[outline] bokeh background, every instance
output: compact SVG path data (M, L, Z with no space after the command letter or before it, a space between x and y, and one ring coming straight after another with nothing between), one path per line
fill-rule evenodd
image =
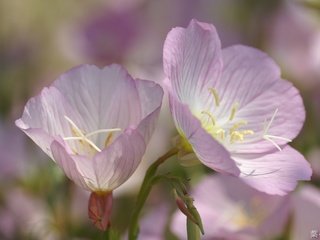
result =
M292 144L311 162L314 171L312 181L300 184L295 192L282 199L281 209L287 209L282 215L281 228L274 232L257 231L249 236L240 232L249 226L256 230L260 228L261 218L249 213L250 221L235 221L225 218L224 228L237 234L223 239L308 239L320 229L320 1L248 0L67 0L46 1L40 0L0 0L0 239L101 239L101 235L87 219L87 201L89 193L84 192L67 179L59 168L14 126L14 120L20 117L27 100L53 81L62 73L76 65L87 63L103 66L113 63L123 64L134 77L152 80L161 83L163 79L162 50L166 35L173 27L180 26L186 27L192 18L215 24L224 47L234 44L244 44L261 49L269 54L281 67L283 77L294 83L303 96L308 116L302 132ZM165 98L159 125L139 169L125 184L115 191L115 196L112 223L121 237L125 235L129 217L134 205L136 195L146 168L171 146L176 134ZM144 209L140 239L179 239L179 232L185 226L177 224L175 200L169 185L158 184L153 190ZM203 166L183 167L174 160L162 167L161 171L176 174L185 179L189 179L190 193L194 191L206 176L215 174ZM208 194L222 195L234 204L241 203L247 206L246 197L231 200L225 193L209 189ZM230 211L226 206L213 220L213 224ZM255 206L255 211L263 212L269 205L265 203ZM234 212L240 216L248 212L246 207ZM279 208L274 208L276 213L280 212Z

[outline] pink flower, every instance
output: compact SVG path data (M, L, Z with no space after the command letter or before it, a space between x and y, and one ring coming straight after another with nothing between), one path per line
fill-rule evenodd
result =
M272 194L278 194L282 195L294 189L298 180L309 180L311 173L310 167L301 154L287 145L299 132L305 119L305 111L301 97L297 89L290 83L281 79L279 67L264 53L252 48L238 45L229 47L221 50L219 38L213 25L192 20L187 28L175 28L168 34L164 47L164 68L167 79L166 83L169 93L170 108L177 128L181 137L181 144L185 152L194 152L202 163L217 171L238 176L245 182L262 191Z
M16 125L21 129L55 161L70 179L82 188L95 192L109 192L116 188L128 179L135 170L140 162L153 131L160 110L163 92L159 85L149 81L135 80L119 65L111 65L101 69L91 65L84 65L73 69L60 76L51 86L42 90L41 94L30 99L26 105L22 118L16 121Z
M311 185L306 185L299 189L293 196L293 215L292 226L291 230L290 239L294 240L307 239L320 239L320 193L319 188Z
M288 196L284 197L269 195L258 191L233 177L220 175L215 175L204 178L195 188L195 190L192 194L195 200L195 204L201 216L205 233L202 239L207 240L219 239L234 240L238 240L269 239L280 234L284 227L288 218L289 212ZM185 216L178 210L173 216L171 228L181 239L186 239ZM210 191L207 189L214 189L214 194Z

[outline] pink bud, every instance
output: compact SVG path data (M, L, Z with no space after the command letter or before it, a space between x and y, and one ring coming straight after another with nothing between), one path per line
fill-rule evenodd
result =
M92 192L89 199L88 206L88 215L89 217L92 221L95 226L100 230L105 231L110 225L110 221L112 206L112 192Z

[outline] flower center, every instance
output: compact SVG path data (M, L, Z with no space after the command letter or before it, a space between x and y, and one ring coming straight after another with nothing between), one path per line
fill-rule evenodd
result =
M106 147L110 144L112 140L113 132L116 132L121 131L121 128L101 129L96 130L89 133L85 133L85 131L81 130L69 117L65 116L64 116L68 123L70 124L71 130L73 136L69 137L64 137L63 140L68 141L77 141L80 145L82 150L83 148L85 152L93 152L91 151L97 152L101 152L101 149L89 138L91 137L98 134L104 133L108 133L108 134L105 140L104 146ZM79 152L74 149L72 149L75 154L79 154L77 153Z
M239 120L235 121L235 117L239 106L239 102L235 102L230 109L230 113L227 119L227 122L223 124L219 124L219 123L215 116L208 110L201 111L201 114L206 116L206 118L200 117L202 125L213 137L221 143L228 143L232 144L238 142L243 142L247 136L255 134L253 130L243 128L249 123L245 120ZM220 98L216 89L212 88L208 88L213 98L216 108L220 108ZM221 126L223 125L228 125L225 127Z
M259 225L263 220L266 217L267 213L262 207L263 203L261 199L257 197L255 197L246 204L238 203L237 203L231 211L230 214L231 220L235 225L236 227L241 228L253 226L254 227Z
M255 134L253 130L244 128L248 125L248 121L243 119L239 120L236 120L236 115L239 107L239 103L235 102L232 106L228 117L223 117L224 121L221 125L221 118L220 121L215 117L210 110L205 110L201 112L200 120L204 129L208 132L217 140L223 145L236 143L243 142L246 138ZM293 140L283 137L269 134L269 131L278 111L278 107L274 112L268 124L264 124L263 131L261 138L268 141L276 147L280 152L282 149L276 141L281 141L290 142ZM214 104L217 109L221 107L221 102L217 90L213 88L208 88L213 98Z

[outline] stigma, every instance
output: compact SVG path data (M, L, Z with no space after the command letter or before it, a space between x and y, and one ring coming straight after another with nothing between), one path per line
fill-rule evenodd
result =
M67 122L69 123L71 130L73 136L63 138L64 141L78 141L83 149L90 149L89 153L92 148L95 152L99 152L103 151L89 138L95 135L103 133L107 133L108 134L105 140L105 147L106 147L110 144L112 140L113 134L115 132L121 131L121 128L101 129L100 129L87 133L79 128L69 117L65 116L64 116ZM75 154L78 154L76 150L72 149Z

